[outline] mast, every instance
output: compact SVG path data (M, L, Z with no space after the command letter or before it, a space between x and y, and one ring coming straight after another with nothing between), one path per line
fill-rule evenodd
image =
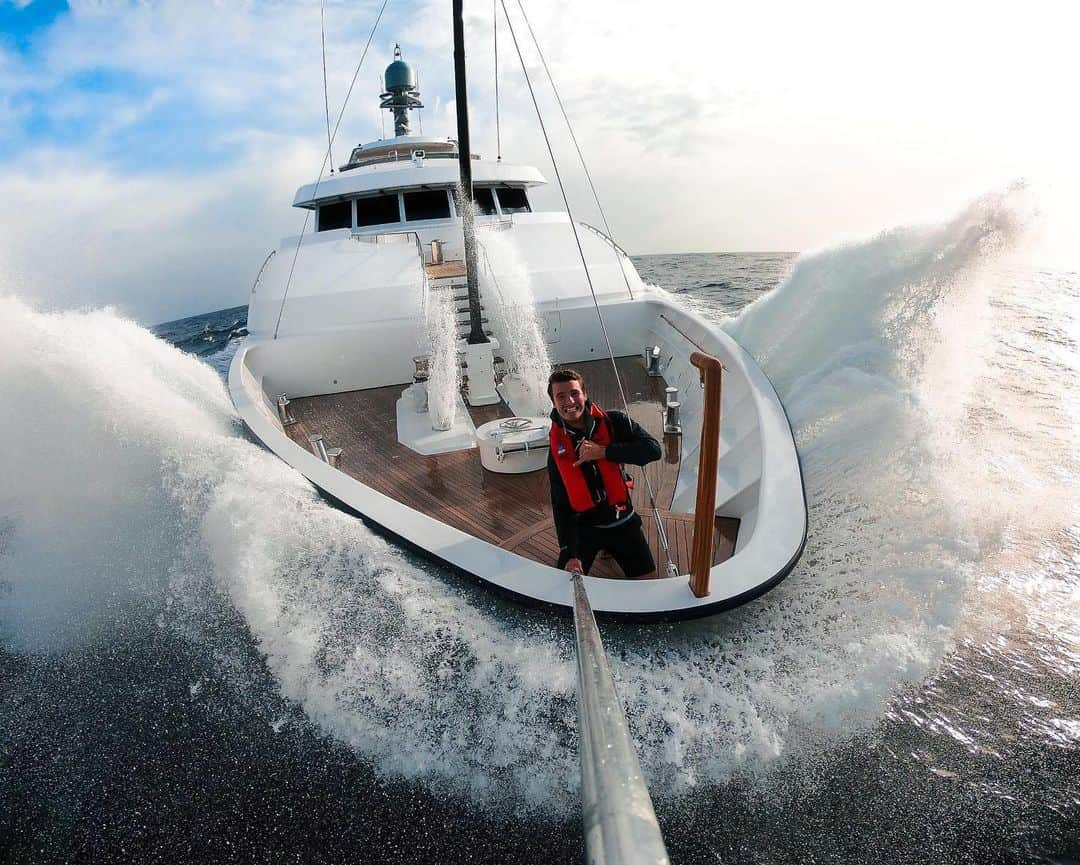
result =
M467 343L476 344L489 342L482 326L476 259L475 212L471 168L471 151L469 133L464 44L464 32L462 12L463 0L453 0L454 59L460 180L462 203L462 215L470 321L471 327Z

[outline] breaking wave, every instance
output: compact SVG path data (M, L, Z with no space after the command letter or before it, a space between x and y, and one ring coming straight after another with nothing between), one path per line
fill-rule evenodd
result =
M0 387L13 435L0 436L0 582L0 634L6 647L44 653L77 641L110 639L133 604L165 604L159 625L229 647L230 620L214 612L215 601L239 612L285 697L388 776L416 779L495 809L524 804L566 814L575 804L578 784L572 647L567 619L520 609L403 552L320 499L300 476L246 438L217 372L110 311L42 313L11 297L0 300ZM942 226L903 229L799 259L785 283L726 326L761 362L786 403L803 462L810 513L810 540L799 566L778 588L751 605L713 619L678 625L601 626L646 772L659 798L767 768L774 761L877 723L890 697L934 668L950 643L975 570L993 540L954 496L956 451L941 436L942 387L953 396L972 386L986 367L978 355L944 379L929 369L954 306L988 303L977 288L983 268L1022 232L1023 218L1008 197L984 199Z

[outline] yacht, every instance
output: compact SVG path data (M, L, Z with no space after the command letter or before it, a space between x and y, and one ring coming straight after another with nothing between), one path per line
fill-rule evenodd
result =
M248 335L232 362L227 383L237 411L257 439L311 481L326 498L398 540L516 599L560 608L573 606L570 575L555 566L558 555L547 472L549 409L545 387L550 368L573 368L583 374L590 399L604 408L625 410L663 444L663 458L645 468L625 467L658 569L654 580L625 580L612 560L600 556L584 581L595 612L637 619L671 619L712 614L756 598L785 577L801 555L808 526L799 458L781 401L755 361L724 331L642 280L628 254L603 230L535 205L533 196L548 181L537 167L472 154L460 122L457 139L414 134L410 116L422 106L415 71L397 54L385 73L382 107L393 114L395 136L356 146L338 170L298 189L292 204L309 214L311 230L284 239L263 265L249 298Z

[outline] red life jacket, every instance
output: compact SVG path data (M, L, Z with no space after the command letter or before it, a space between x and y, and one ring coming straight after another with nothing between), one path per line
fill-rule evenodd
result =
M578 459L573 440L560 423L556 422L551 425L549 436L550 449L573 510L580 513L588 511L597 506L582 467L573 465ZM618 511L626 508L629 502L629 495L621 466L617 463L607 459L596 460L607 497L605 504L612 506ZM610 423L605 413L595 405L590 404L591 416L596 419L596 428L591 440L598 445L607 446L612 440Z

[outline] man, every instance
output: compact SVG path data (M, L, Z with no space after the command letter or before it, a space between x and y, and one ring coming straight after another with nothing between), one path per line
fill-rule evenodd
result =
M655 576L655 562L642 529L641 519L633 507L621 463L643 466L662 457L661 445L627 414L616 411L605 412L588 400L582 375L568 368L551 373L547 390L553 404L548 465L554 522L561 551L557 566L573 573L587 573L600 549L613 556L628 579L647 579Z

